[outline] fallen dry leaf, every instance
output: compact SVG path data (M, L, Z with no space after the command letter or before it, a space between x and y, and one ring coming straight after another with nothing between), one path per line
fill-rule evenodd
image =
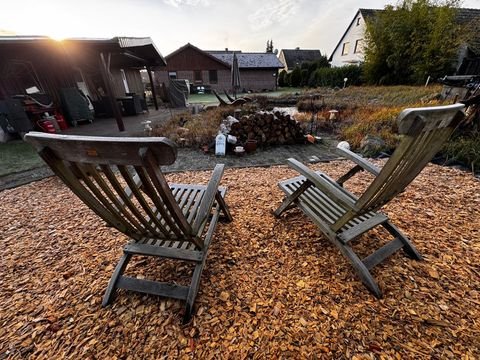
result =
M278 220L269 213L281 202L282 195L276 183L297 174L286 167L227 169L221 183L228 187L227 200L234 218L233 223L220 223L210 248L195 307L197 311L190 325L182 326L183 302L121 290L112 306L101 308L102 296L127 238L107 226L55 177L0 193L0 359L108 358L119 359L152 358L208 359L337 358L388 359L427 358L480 359L479 333L480 314L480 183L470 173L430 164L407 189L384 208L394 224L407 234L426 260L419 263L398 252L372 271L385 293L380 301L370 295L339 252L299 210L289 210ZM126 271L147 279L188 283L191 273L189 264L145 258L133 261ZM386 235L382 230L373 230L351 245L363 256L383 243ZM207 183L211 171L169 174L169 181L184 183ZM336 178L352 167L351 163L342 161L312 165ZM348 189L358 195L373 178L362 172L345 184Z

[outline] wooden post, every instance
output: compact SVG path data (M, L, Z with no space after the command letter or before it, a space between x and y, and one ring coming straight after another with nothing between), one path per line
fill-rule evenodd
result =
M118 128L120 132L125 131L125 128L120 110L115 99L111 83L110 72L110 65L111 53L108 53L108 63L105 59L103 52L100 52L100 67L103 80L106 88L107 96L109 100L115 118L117 123Z
M151 72L151 68L150 66L146 66L147 72L148 74L151 87L153 101L155 106L156 111L157 110L159 109L156 94L155 88L152 75Z

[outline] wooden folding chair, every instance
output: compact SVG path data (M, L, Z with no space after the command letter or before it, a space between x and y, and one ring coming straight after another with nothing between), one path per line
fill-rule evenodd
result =
M188 322L191 316L208 250L221 212L230 222L231 216L224 200L226 189L218 186L224 171L224 165L217 165L207 186L199 185L168 184L159 166L172 164L176 157L176 148L173 142L165 138L105 137L73 136L29 132L24 139L35 146L41 156L59 178L63 180L76 195L109 225L127 235L132 241L123 247L123 254L112 276L103 299L103 307L111 303L118 288L184 300L187 304L183 321ZM193 262L195 266L190 286L183 286L124 276L124 272L133 255L144 255Z
M288 165L300 173L300 176L280 182L279 186L286 196L283 202L274 212L275 216L280 216L285 210L297 206L310 218L351 263L361 280L370 291L380 298L382 293L370 272L372 268L400 249L414 259L421 260L422 258L408 238L394 225L389 221L388 217L378 210L402 191L420 172L439 150L452 133L464 116L462 103L456 105L406 109L402 111L397 119L398 126L402 139L396 150L381 170L358 155L344 148L337 148L338 153L358 164L336 181L322 172L314 172L306 166L294 159L287 159ZM352 241L380 224L395 238L361 260L350 245ZM343 183L358 172L364 170L371 172L376 178L359 198L343 188Z

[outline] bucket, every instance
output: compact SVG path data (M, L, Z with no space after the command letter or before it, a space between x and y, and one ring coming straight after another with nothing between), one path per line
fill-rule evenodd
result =
M247 153L251 153L255 151L257 148L257 141L252 139L248 140L247 140L244 146L244 148Z

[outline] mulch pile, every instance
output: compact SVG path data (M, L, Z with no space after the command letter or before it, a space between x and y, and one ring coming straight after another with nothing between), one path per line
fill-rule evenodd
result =
M55 177L0 193L0 358L120 358L228 358L232 359L259 358L439 358L472 359L480 356L480 183L471 174L430 164L406 191L386 206L385 212L409 236L426 259L422 262L413 261L399 252L374 269L373 273L385 295L381 301L372 296L355 276L351 266L299 210L291 210L277 220L269 213L281 202L282 194L275 184L295 174L285 167L259 168L227 170L222 181L229 189L227 197L234 219L232 223L219 225L208 258L196 304L197 312L190 325L182 325L183 302L121 291L112 307L101 308L101 298L127 238L108 227ZM141 259L131 265L136 274L150 278L183 277L187 267L176 263L151 259ZM176 182L207 182L211 172L190 172L169 175L169 180ZM335 177L350 167L347 161L313 165ZM373 232L357 242L356 249L365 255L369 245L385 234ZM360 192L372 177L363 174L352 179L346 187Z

